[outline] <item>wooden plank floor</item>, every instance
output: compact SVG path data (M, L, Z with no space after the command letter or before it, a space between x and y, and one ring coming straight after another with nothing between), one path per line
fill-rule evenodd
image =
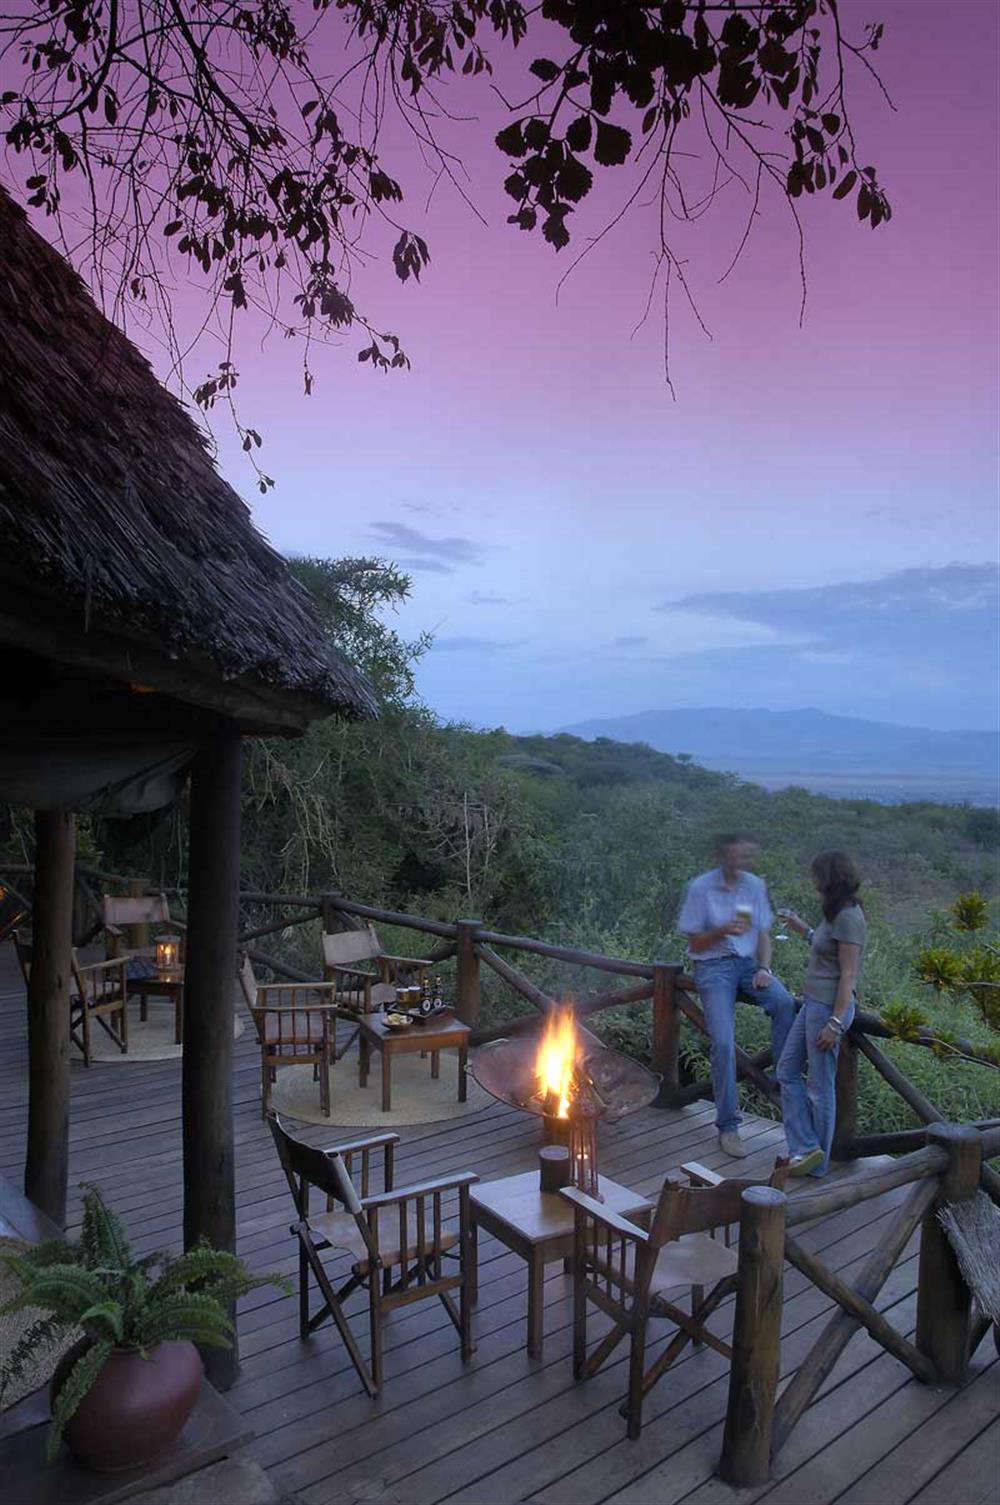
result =
M571 1379L569 1283L554 1264L545 1285L545 1357L531 1362L525 1354L526 1270L519 1259L489 1238L482 1238L476 1357L464 1367L440 1303L424 1301L392 1315L387 1332L387 1384L378 1402L367 1400L331 1327L325 1326L305 1345L297 1338L296 1301L265 1289L247 1300L240 1316L242 1374L229 1397L257 1434L249 1449L284 1493L308 1505L347 1505L375 1499L387 1505L507 1505L530 1500L542 1505L724 1505L760 1499L771 1505L983 1505L996 1497L1000 1368L991 1342L981 1347L962 1391L923 1387L865 1334L857 1335L782 1452L768 1487L736 1493L714 1479L729 1380L726 1363L711 1350L688 1351L649 1396L642 1437L629 1444L618 1409L625 1387L624 1357L583 1386ZM180 1067L175 1062L72 1067L71 1218L78 1216L78 1181L96 1180L125 1218L139 1250L179 1246L181 1229ZM293 1272L296 1261L288 1230L291 1206L259 1108L257 1051L249 1028L236 1047L235 1094L240 1251L256 1269ZM468 1118L405 1130L396 1181L471 1167L485 1179L531 1168L538 1143L537 1121L497 1105ZM652 1196L666 1171L689 1158L721 1167L709 1105L698 1104L679 1112L646 1111L602 1132L602 1170ZM21 1183L26 1117L24 999L10 945L0 946L0 1172ZM801 1239L844 1277L852 1277L872 1250L901 1192L809 1225ZM792 1375L830 1316L831 1304L796 1271L786 1267L782 1378ZM915 1325L916 1249L910 1245L876 1303L907 1334ZM761 1173L784 1144L779 1126L758 1119L746 1128L754 1154L739 1170ZM316 1144L337 1142L338 1130L305 1128L301 1136ZM733 1316L730 1302L716 1316L723 1335Z

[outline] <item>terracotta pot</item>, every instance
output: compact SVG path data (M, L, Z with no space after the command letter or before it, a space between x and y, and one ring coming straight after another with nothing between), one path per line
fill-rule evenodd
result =
M95 1470L108 1471L130 1469L151 1460L180 1434L196 1403L203 1373L202 1361L194 1344L188 1341L167 1341L147 1351L145 1358L135 1349L113 1349L95 1382L64 1430L64 1439L78 1460ZM89 1346L85 1339L66 1355L54 1374L49 1394L54 1398L71 1365Z

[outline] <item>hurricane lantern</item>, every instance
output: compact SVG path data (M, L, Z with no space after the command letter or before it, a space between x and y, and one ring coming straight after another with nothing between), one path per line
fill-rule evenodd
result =
M176 935L162 935L156 940L155 949L155 959L157 969L163 971L176 970L180 964L180 937Z

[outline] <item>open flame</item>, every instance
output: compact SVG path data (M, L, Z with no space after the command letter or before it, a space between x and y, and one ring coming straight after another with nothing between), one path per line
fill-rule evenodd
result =
M535 1061L535 1072L538 1085L538 1095L542 1098L546 1115L562 1118L568 1118L574 1086L575 1073L582 1053L573 1009L567 1007L558 1009L548 1016Z

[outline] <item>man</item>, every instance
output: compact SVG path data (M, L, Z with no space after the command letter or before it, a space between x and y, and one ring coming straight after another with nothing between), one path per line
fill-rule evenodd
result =
M678 928L688 936L688 948L711 1044L711 1070L720 1148L730 1157L744 1157L748 1152L740 1138L735 1047L735 1008L737 996L764 1009L771 1019L772 1061L778 1062L796 1011L791 995L770 971L772 913L763 881L749 871L757 852L756 843L743 833L721 836L715 844L720 866L693 879L687 888L678 919Z

